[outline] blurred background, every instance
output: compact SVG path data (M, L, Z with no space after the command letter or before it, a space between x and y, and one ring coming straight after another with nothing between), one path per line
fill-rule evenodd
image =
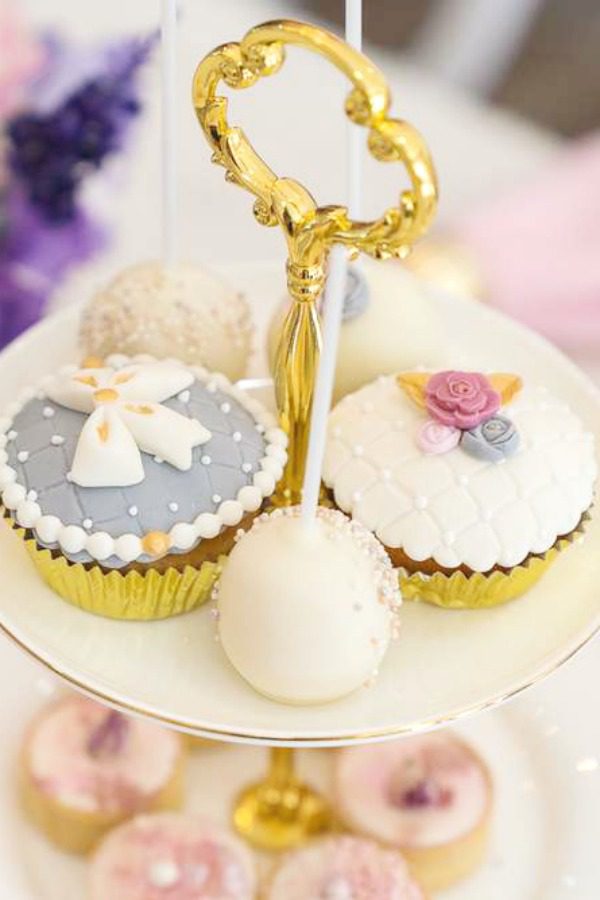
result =
M425 279L494 304L554 340L600 378L600 266L597 250L600 232L600 5L592 0L364 0L365 49L386 74L394 94L394 113L411 121L426 137L438 170L441 194L437 223L431 235L418 246L409 265ZM0 341L6 343L51 307L87 297L121 266L160 254L161 209L160 192L159 0L108 0L83 7L75 0L0 0ZM178 195L178 256L224 269L284 257L280 234L253 223L248 195L223 185L222 174L212 166L190 103L190 84L195 65L215 44L236 39L258 21L284 16L312 19L342 33L344 0L180 0L176 152ZM344 202L345 130L341 105L348 86L324 61L293 50L280 74L230 98L231 119L244 126L273 169L305 183L321 203ZM364 216L376 216L395 199L401 173L366 159Z

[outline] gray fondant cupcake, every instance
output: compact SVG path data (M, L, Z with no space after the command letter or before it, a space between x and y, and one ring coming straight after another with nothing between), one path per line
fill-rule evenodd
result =
M6 516L21 530L33 559L49 585L66 599L88 610L118 618L161 618L191 609L207 598L218 570L219 559L231 549L237 529L254 516L274 490L286 460L286 437L263 406L230 384L226 377L170 360L158 361L146 356L130 358L116 355L80 368L67 366L35 388L26 389L0 424L0 489Z

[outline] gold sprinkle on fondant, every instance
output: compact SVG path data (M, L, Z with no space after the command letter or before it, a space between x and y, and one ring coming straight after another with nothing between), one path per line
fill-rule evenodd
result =
M97 432L101 441L101 442L108 442L109 432L109 426L107 422L103 422L100 426L97 427Z
M146 534L142 540L142 547L144 552L148 555L154 557L159 557L163 555L168 551L170 544L169 535L161 531L153 531Z
M74 376L74 380L78 382L95 388L98 386L98 382L94 376L88 375L90 376Z
M135 373L131 373L124 372L116 376L114 380L116 384L123 384L128 382L134 377Z
M85 357L81 365L81 368L86 369L102 368L104 365L104 361L100 356L90 355Z
M94 392L94 400L98 403L109 403L114 402L120 397L117 391L111 388L104 388Z
M155 410L151 406L145 405L126 404L126 409L131 412L143 415L150 415L154 414Z

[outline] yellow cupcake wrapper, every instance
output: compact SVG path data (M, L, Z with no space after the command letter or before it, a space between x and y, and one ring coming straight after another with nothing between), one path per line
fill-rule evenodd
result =
M124 575L117 571L106 573L96 564L87 569L83 564L71 563L63 556L54 558L49 550L38 546L33 538L25 539L25 546L33 562L44 581L60 596L71 604L89 612L107 617L124 620L158 620L188 612L200 606L210 597L213 586L220 573L225 557L220 557L218 562L203 562L199 570L189 565L180 571L172 567L162 574L149 566L144 575L134 570ZM19 536L24 537L25 531L17 526L13 526Z
M583 533L585 523L589 517L586 513L579 525L571 534L561 538L543 555L530 557L527 561L508 572L495 571L488 574L478 572L468 576L459 571L449 575L438 573L431 575L416 573L409 574L404 568L398 568L399 582L403 599L428 603L449 609L474 609L494 607L514 599L526 592L540 579L561 551Z

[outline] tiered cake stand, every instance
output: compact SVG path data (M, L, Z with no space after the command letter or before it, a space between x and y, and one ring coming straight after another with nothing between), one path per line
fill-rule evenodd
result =
M215 637L215 622L208 608L162 622L138 623L96 618L60 600L42 583L28 559L23 545L8 528L0 531L2 574L0 628L23 649L76 688L126 712L146 716L199 737L275 747L269 779L243 795L234 815L237 828L256 844L273 848L293 844L329 824L327 809L317 795L297 782L286 748L338 746L387 739L437 727L503 702L552 672L582 646L600 627L600 524L593 516L583 542L560 556L544 579L518 602L485 611L449 611L409 602L403 606L401 639L389 650L377 683L333 704L297 708L275 703L252 691L229 665ZM426 226L430 212L428 158L406 125L399 131L384 117L369 144L381 154L404 162L413 177L413 192L404 193L400 206L373 225L350 222L338 208L319 210L310 196L291 181L276 179L253 153L241 133L225 124L225 101L214 94L220 75L233 87L246 86L259 76L248 60L273 72L282 61L282 42L306 43L328 56L330 47L320 30L290 30L290 23L275 23L244 47L229 44L202 63L195 96L199 114L220 162L235 174L229 178L259 195L254 214L264 224L284 224L289 245L288 284L294 299L293 320L287 324L299 336L318 328L313 305L322 286L327 250L336 240L378 255L399 251ZM456 345L456 363L466 368L516 371L561 393L600 441L600 397L590 382L558 351L523 327L470 300L436 294L430 300L445 325L449 343ZM0 355L0 401L8 401L16 388L79 356L76 338L80 309L74 306L35 326ZM306 378L299 380L296 360L289 355L281 362L278 400L292 434L292 473L286 489L294 496L301 481L308 392ZM280 265L237 268L233 274L265 321L285 291ZM374 113L360 104L366 95L377 105L380 76L366 60L335 44L334 60L356 83L348 109L366 125ZM401 154L394 157L382 137L383 132ZM266 203L275 188L276 202ZM303 415L290 420L299 407Z

